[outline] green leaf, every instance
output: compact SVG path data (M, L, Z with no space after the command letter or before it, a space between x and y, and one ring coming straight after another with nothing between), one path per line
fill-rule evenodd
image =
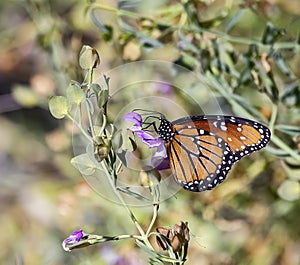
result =
M137 145L134 139L134 135L132 131L128 129L123 129L125 130L120 130L115 133L112 141L113 143L114 150L116 150L119 152L123 151L127 152L132 152L137 149Z
M69 112L71 107L66 97L62 96L53 96L49 101L49 109L51 113L55 118L60 119L64 118Z
M96 96L97 100L97 104L99 108L101 108L107 103L109 96L109 92L107 86L102 87L102 86L98 85L100 84L93 83L90 87L94 92Z
M135 8L139 8L138 7L139 2L138 1L134 1L130 0L131 1L125 0L121 0L123 1L119 1L117 2L118 8L119 9L127 9L131 8L131 9Z
M276 129L282 132L286 133L290 135L299 135L300 133L300 126L287 125L279 124L275 126L275 130Z
M113 27L109 25L105 24L104 26L106 29L107 33L103 33L102 38L103 36L103 38L106 42L110 42L113 38Z
M81 174L86 175L92 175L95 171L97 168L94 162L87 153L86 153L79 155L71 159L71 164L79 170Z
M164 265L164 262L156 258L149 258L148 263L148 265Z
M118 20L120 28L128 33L130 33L132 34L140 40L141 45L148 47L159 48L163 47L163 44L159 41L149 37L131 26L121 19Z
M95 93L96 97L98 97L98 95L101 91L101 89L100 85L96 83L91 83L93 84L90 84L89 88Z
M275 53L272 53L272 57L273 57L279 69L287 76L293 79L296 79L296 77L289 67L286 64L286 63L283 58L281 54L282 53L277 52L273 52Z
M180 56L174 63L186 68L189 70L194 70L199 64L199 62L197 58L193 56L192 56L187 53L183 51Z
M130 187L117 187L118 190L124 193L137 199L141 201L144 201L148 203L152 203L151 202L147 197L143 196L138 193L134 192L135 191L130 190Z
M239 22L246 11L246 9L241 9L227 24L225 29L226 31L227 32L228 32Z
M275 148L269 146L266 148L268 152L276 156L281 158L285 158L290 157L290 154L287 152L283 150Z
M284 29L278 29L272 25L272 24L268 22L266 26L265 31L262 38L262 43L265 44L274 44L276 41L277 40L286 33Z
M170 262L174 262L172 263L179 262L179 260L171 258L154 251L147 246L141 241L137 239L136 238L135 242L137 245L139 247L147 253L151 255L153 258L151 259L157 259L161 261Z
M253 115L257 117L262 117L261 113L256 109L252 106L251 106L247 100L239 95L235 94L232 95L232 97L240 104L237 104L233 105L234 114L235 113L246 117L248 112ZM247 117L250 118L251 120L251 117ZM246 113L245 111L246 109Z
M108 42L112 40L113 36L113 27L110 25L105 24L99 21L100 20L96 17L100 16L96 14L96 9L92 9L91 12L91 19L95 25L95 26L99 28L102 33L102 36L104 40Z
M87 45L84 45L80 51L79 62L80 67L85 70L89 70L97 67L100 63L100 57L97 51L93 48Z
M180 48L183 50L188 52L189 51L197 55L199 55L200 52L198 48L188 39L187 38L180 29L178 32L178 36L181 44L180 43Z
M285 164L292 173L287 174L292 178L297 179L299 179L300 181L300 165L299 161L291 157L286 157L288 158L284 159L284 166ZM296 175L297 170L298 172ZM295 172L295 174L293 173ZM294 174L294 177L293 175Z
M85 96L85 94L82 89L78 84L74 83L73 83L71 84L70 84L66 91L67 97L70 103L75 103L76 105L80 105Z
M288 85L285 89L281 96L281 101L288 107L292 107L300 103L300 88L298 81Z
M105 34L109 34L109 33L108 29L107 29L105 24L101 23L98 19L96 13L96 9L92 9L91 12L91 18L94 24Z
M94 107L93 102L88 98L86 98L86 101L89 112L93 115L95 110Z

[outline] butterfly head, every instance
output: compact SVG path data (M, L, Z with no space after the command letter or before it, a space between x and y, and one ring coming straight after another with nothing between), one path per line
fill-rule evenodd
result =
M172 139L175 134L173 130L172 129L172 123L167 120L164 115L161 115L160 118L160 124L157 130L158 135L159 133L160 138L166 142L172 140Z
M174 135L174 133L172 129L173 128L173 124L167 120L165 116L161 113L156 111L145 110L139 109L135 109L134 112L140 113L143 118L142 124L143 130L147 130L149 127L153 126L155 132L158 133L159 137L160 138L164 141L166 142L171 140Z

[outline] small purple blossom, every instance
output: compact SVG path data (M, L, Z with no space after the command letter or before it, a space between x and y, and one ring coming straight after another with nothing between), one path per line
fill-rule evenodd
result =
M65 251L70 251L70 249L69 247L77 243L81 240L84 235L83 231L80 229L81 230L77 230L73 232L70 236L63 241L62 245Z
M133 131L135 135L137 135L142 141L145 144L151 148L158 147L163 145L163 141L160 139L152 135L141 130L139 131Z
M142 140L142 142L151 148L161 146L163 145L163 141L161 139L154 136L142 130L142 119L141 115L135 112L130 112L124 116L123 120L126 121L133 123L133 126L130 127L130 130L137 136Z
M129 113L128 113L124 116L123 121L125 121L130 122L134 124L130 129L133 131L140 130L142 129L142 119L141 115L135 112L131 112Z
M167 156L166 150L164 145L163 144L159 146L158 147L156 152L152 158L151 161L152 166L158 170L160 170L169 169L170 167L169 160Z
M157 148L156 152L152 158L151 163L153 167L159 170L170 168L169 162L163 140L148 133L142 130L142 119L141 115L135 112L131 112L125 115L123 120L126 121L133 123L133 126L130 127L130 129L135 135L141 139L144 144L151 148Z

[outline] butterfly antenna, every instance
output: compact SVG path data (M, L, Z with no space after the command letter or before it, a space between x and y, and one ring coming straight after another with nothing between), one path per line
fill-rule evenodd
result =
M137 112L142 114L140 115L157 115L161 116L163 114L157 111L150 110L146 110L137 108L132 110L134 111L132 112Z
M148 127L153 126L154 129L157 133L157 130L156 121L152 121L148 122L149 119L151 118L157 120L159 120L159 117L151 115L149 116L147 116L143 122L143 124L147 125L143 128L145 129L150 128Z

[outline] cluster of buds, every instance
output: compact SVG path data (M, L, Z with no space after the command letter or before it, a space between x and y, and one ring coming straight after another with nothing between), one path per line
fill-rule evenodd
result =
M171 228L158 227L156 230L158 234L156 238L157 242L157 243L162 250L167 250L171 247L174 253L175 252L181 252L181 250L187 248L189 240L190 240L188 224L187 222L181 222L181 224L180 225L176 224Z

